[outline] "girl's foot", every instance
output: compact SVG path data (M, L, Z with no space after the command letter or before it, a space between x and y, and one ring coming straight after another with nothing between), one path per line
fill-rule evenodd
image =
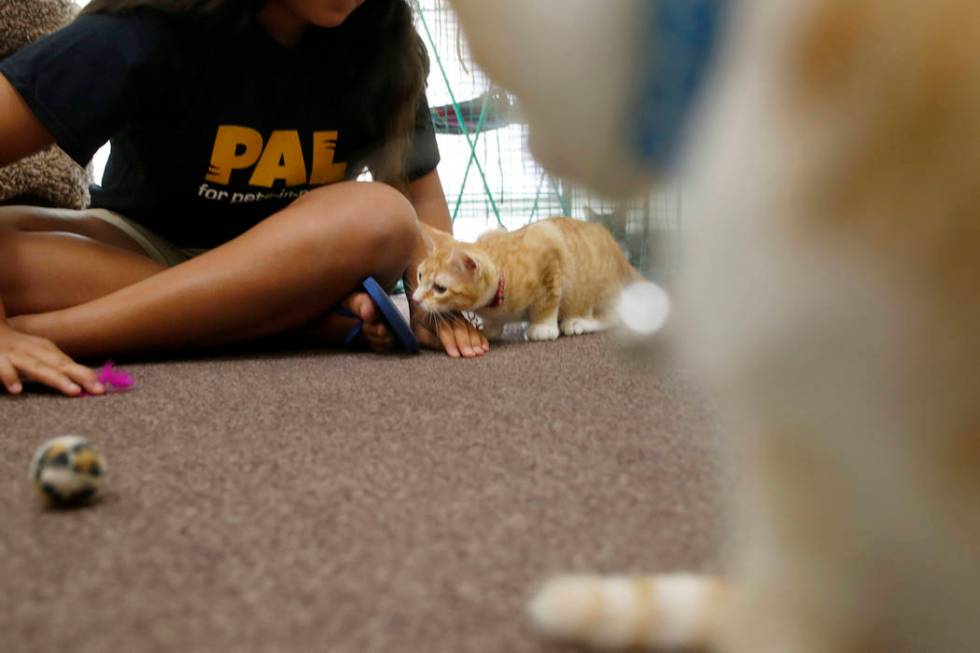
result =
M366 348L377 353L389 351L394 347L394 338L377 307L366 292L355 292L343 300L339 306L348 310L360 318L363 324L361 331L351 344L360 348ZM357 319L340 314L334 309L304 328L301 333L315 342L328 344L334 346L343 346L346 336L357 323Z

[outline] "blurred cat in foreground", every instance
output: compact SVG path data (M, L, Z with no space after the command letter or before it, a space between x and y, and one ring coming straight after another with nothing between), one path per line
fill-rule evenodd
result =
M980 651L980 257L980 4L973 0L806 0L715 2L726 7L725 28L700 99L694 106L678 174L684 179L688 253L676 299L681 346L719 395L739 487L732 522L738 555L732 587L701 576L567 577L550 581L534 600L532 614L542 631L603 646L714 646L740 653L832 652L949 653ZM585 0L452 0L477 60L500 83L517 92L529 120L532 151L554 171L618 194L646 188L657 172L632 147L630 114L652 68L641 64L660 27L658 9L683 8L684 0L593 2Z

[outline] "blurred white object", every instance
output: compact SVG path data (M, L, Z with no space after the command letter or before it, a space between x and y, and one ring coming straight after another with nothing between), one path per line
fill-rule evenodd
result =
M618 0L609 3L592 0L496 0L452 0L474 56L491 78L516 94L529 127L529 148L542 165L557 175L586 184L601 193L622 196L648 190L655 177L673 167L722 30L727 3L721 0Z
M618 307L618 313L623 325L635 334L645 336L654 334L666 323L671 311L671 305L667 293L658 285L646 282L640 282L629 285L623 290Z
M592 0L493 0L452 0L476 61L492 78L516 94L529 125L529 148L542 165L563 177L585 182L602 192L621 194L649 185L651 180L625 145L629 138L628 116L635 66L631 64L639 38L644 1L634 0L599 2Z

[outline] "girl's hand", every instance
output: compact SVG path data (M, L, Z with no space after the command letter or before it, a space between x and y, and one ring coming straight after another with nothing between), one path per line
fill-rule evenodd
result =
M413 314L412 322L414 331L422 346L434 350L444 349L449 356L455 358L463 357L470 358L482 356L490 350L488 341L481 331L462 315L456 315L427 324Z
M19 332L0 320L0 382L10 394L21 394L23 387L21 381L21 377L47 385L69 396L78 396L83 389L91 394L104 394L105 388L98 382L96 372L87 367L78 364L65 354L51 341Z

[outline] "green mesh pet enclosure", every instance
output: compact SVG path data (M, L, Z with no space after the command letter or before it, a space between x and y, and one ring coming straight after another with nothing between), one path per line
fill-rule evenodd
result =
M499 227L514 229L538 219L562 215L599 222L609 229L635 265L655 277L667 276L674 268L674 244L680 233L681 194L675 189L659 189L646 198L612 203L544 172L526 149L527 135L515 98L495 85L474 65L447 0L413 0L418 30L428 48L431 64L427 93L442 159L439 170L458 237L470 241L486 230Z

